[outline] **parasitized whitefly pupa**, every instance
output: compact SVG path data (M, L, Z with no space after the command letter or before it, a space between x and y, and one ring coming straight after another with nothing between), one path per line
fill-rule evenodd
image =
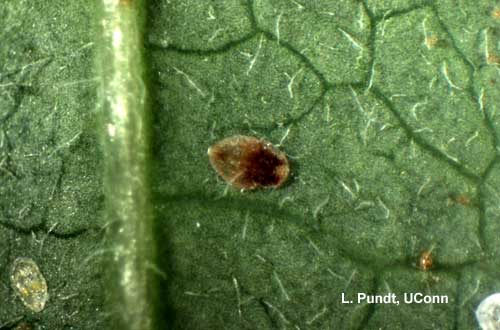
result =
M210 162L213 167L225 181L237 188L250 190L261 187L276 188L282 185L288 177L289 173L289 165L286 155L275 147L270 142L250 136L237 135L226 138L216 143L208 149L208 154Z
M11 281L11 285L14 290L26 307L35 312L42 312L49 297L47 285L46 281L38 266L31 258L20 257L14 260L10 277Z

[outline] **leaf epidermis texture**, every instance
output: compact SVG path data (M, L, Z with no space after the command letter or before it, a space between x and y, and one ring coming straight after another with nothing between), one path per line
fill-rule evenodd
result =
M0 327L12 328L23 316L32 314L14 294L9 285L9 272L15 259L26 257L36 260L46 279L50 297L44 309L32 323L38 328L55 328L96 329L105 327L106 317L103 313L104 292L101 280L102 273L97 261L103 237L101 214L103 200L100 163L102 156L98 148L97 129L95 107L97 78L94 69L94 57L96 45L93 20L96 15L96 3L55 1L34 3L30 1L18 0L5 2L0 5L0 103L0 266L2 306L0 310Z
M180 20L192 22L178 27L180 34L163 37L153 30L149 38L155 90L155 156L153 172L158 180L154 186L157 217L162 231L171 241L163 247L173 283L165 287L175 313L171 323L177 328L204 326L234 328L350 328L373 329L390 324L413 330L432 327L468 329L476 324L471 311L497 281L487 274L499 265L493 261L498 237L496 202L499 196L493 183L498 168L498 146L496 112L498 70L490 54L498 54L498 22L491 14L491 3L411 1L335 1L316 2L256 0L218 7L170 1L168 5L176 8ZM207 147L222 137L234 134L259 135L278 145L290 156L291 181L280 190L243 194L229 188L211 172L205 153ZM418 292L449 295L449 305L341 305L340 292L353 296L358 292L389 293ZM417 269L418 255L424 250L433 250L434 267L426 273ZM166 11L154 18L151 24L156 30L168 18ZM240 28L224 28L228 21L243 23ZM155 2L153 10L166 5ZM217 319L211 316L222 309ZM194 9L181 11L183 5ZM194 37L183 39L181 33Z

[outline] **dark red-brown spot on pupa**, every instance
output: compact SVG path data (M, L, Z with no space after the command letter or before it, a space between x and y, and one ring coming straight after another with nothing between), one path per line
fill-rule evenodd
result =
M254 189L260 187L268 187L275 188L281 186L287 179L289 172L289 165L285 154L272 145L271 143L254 137L237 135L232 137L226 138L216 143L208 149L208 154L210 162L213 167L223 179L235 187L242 189Z

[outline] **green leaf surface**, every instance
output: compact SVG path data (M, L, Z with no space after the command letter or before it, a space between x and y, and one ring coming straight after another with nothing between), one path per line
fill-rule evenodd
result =
M181 1L150 1L140 9L145 13L144 46L136 41L144 59L132 58L123 69L110 65L123 54L112 49L112 40L101 35L112 30L101 22L101 4L96 1L66 1L34 2L18 0L0 4L0 329L10 329L22 318L40 329L112 329L116 314L134 314L130 306L120 311L121 301L111 292L124 288L125 268L114 267L109 253L125 243L157 251L155 263L147 264L148 253L123 254L124 262L147 267L164 277L155 288L158 301L144 294L136 306L155 304L162 329L480 329L473 313L485 296L500 290L500 165L499 161L500 47L500 4L494 1L327 0ZM251 135L271 141L288 155L292 174L285 186L274 190L239 191L227 185L209 165L206 148L223 138L236 134ZM124 128L124 136L134 137L135 131L144 129L151 143L150 157L141 158L148 145L140 139L127 150L138 151L114 168L108 164L125 159L114 142L106 142L106 104L124 94L140 118L147 117L143 95L131 89L106 89L109 73L132 72L127 81L147 71L145 82L152 119ZM32 313L16 296L10 284L11 264L18 257L30 257L36 261L49 285L50 299L42 313ZM131 167L130 185L136 193L151 193L151 203L123 198L123 210L133 209L136 220L152 212L155 242L148 241L147 225L127 226L110 214L127 182L115 181L136 159L148 161L144 167ZM404 304L403 293L418 293L448 296L448 304ZM400 305L356 303L357 294L397 294ZM425 272L417 267L421 251L432 251L433 267ZM125 27L139 13L116 12ZM116 225L127 229L123 238L104 233ZM133 28L124 28L123 40L134 45ZM141 7L141 2L120 0L120 6ZM341 293L355 303L343 305Z
M40 329L101 329L105 327L102 301L105 294L100 278L103 272L92 257L103 241L103 219L101 213L103 202L101 171L102 154L97 144L96 115L97 74L94 67L96 8L83 2L52 1L48 2L16 1L3 1L0 5L0 276L0 329L8 328L24 317ZM13 261L19 257L29 257L35 261L47 280L50 298L43 312L37 314L27 309L15 295L10 282L10 273Z

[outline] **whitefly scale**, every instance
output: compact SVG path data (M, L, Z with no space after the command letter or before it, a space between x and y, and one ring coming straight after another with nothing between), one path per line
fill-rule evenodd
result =
M24 304L28 308L34 312L41 312L44 308L46 303L49 298L48 290L46 281L38 266L31 258L20 257L14 260L10 277L11 281L11 285L13 289Z

